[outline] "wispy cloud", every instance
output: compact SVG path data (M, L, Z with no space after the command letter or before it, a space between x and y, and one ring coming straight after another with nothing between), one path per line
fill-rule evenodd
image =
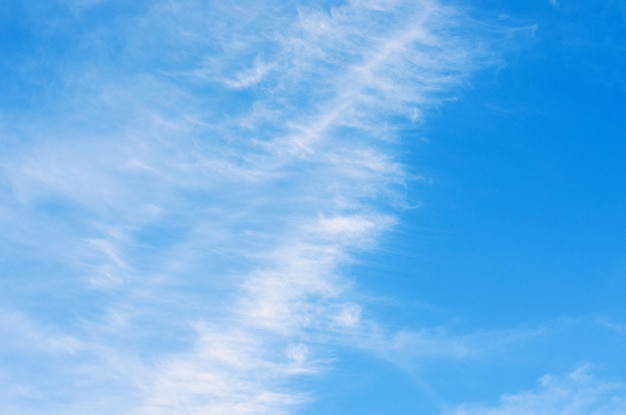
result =
M12 349L26 352L31 351L47 354L75 354L87 347L82 342L70 336L63 334L52 328L40 326L24 314L17 312L0 311L0 333L2 333L3 343L3 348L5 352Z
M449 412L455 415L471 415L475 414L498 415L536 414L540 413L550 415L554 414L569 415L598 414L616 415L626 412L625 385L608 381L593 375L587 367L581 367L573 372L563 376L546 375L540 379L536 389L513 394L502 395L498 403L491 405L466 405Z
M463 83L485 55L460 13L435 1L354 1L336 6L307 7L289 3L260 2L227 7L192 0L159 2L111 23L114 29L75 27L85 42L56 57L58 97L35 112L18 112L1 130L10 138L1 158L4 242L25 252L13 260L31 263L26 279L33 285L17 293L8 306L21 311L7 313L28 339L73 352L63 363L67 390L47 392L41 379L15 379L29 394L31 413L84 413L175 414L179 413L270 414L290 413L312 397L299 387L299 377L325 370L332 364L323 347L338 343L340 335L370 336L372 324L351 296L352 283L341 272L357 253L375 245L379 234L395 224L394 214L409 176L395 155L398 132L390 117L402 117L405 123L420 121L422 112L442 99L450 89ZM66 334L45 335L35 320L54 321ZM52 297L64 299L38 308L27 304ZM21 401L8 397L14 410ZM102 394L118 396L108 401Z

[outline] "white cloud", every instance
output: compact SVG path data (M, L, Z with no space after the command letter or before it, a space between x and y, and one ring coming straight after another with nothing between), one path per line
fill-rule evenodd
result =
M318 344L348 343L341 334L379 344L378 334L350 294L353 283L340 272L359 252L375 245L378 235L394 225L393 208L409 175L395 157L397 132L387 120L390 113L410 118L441 99L442 92L465 81L482 52L463 33L462 16L434 1L355 1L327 9L285 5L280 2L242 3L234 7L191 0L155 2L145 13L115 24L116 33L76 33L97 48L108 40L117 46L115 59L107 60L85 48L67 51L78 55L63 68L62 93L36 117L28 113L15 115L9 135L25 137L0 156L2 198L10 201L0 218L8 243L23 247L33 265L30 277L37 282L46 281L53 292L64 292L66 335L54 337L34 322L39 311L33 307L20 311L27 342L41 342L56 350L84 351L80 358L66 359L66 389L78 388L81 393L64 400L39 388L39 413L68 413L186 414L290 414L312 397L299 387L299 376L327 370L330 361ZM21 293L30 300L52 293ZM21 383L11 390L30 390ZM105 403L103 395L119 397Z
M226 85L232 88L238 89L239 88L248 88L255 85L261 81L266 75L268 71L272 69L272 65L265 64L258 58L254 61L254 66L250 69L242 71L235 75L234 79L225 80Z
M567 375L563 376L547 375L541 378L536 389L513 394L503 395L497 404L491 405L470 404L462 406L452 411L452 415L527 415L534 414L557 415L616 415L626 413L626 389L625 385L608 381L597 377L590 373L587 367L582 367Z
M51 354L76 354L86 349L86 345L78 339L72 336L63 333L50 327L45 327L40 325L22 313L13 311L0 310L0 333L3 340L3 352L10 350L33 351L38 353Z

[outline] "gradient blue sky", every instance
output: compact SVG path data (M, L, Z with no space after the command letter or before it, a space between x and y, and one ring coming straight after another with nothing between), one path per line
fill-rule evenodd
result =
M1 414L256 415L262 414L615 415L626 413L626 141L626 5L618 1L452 1L424 0L283 1L117 0L4 0L0 5L0 393Z

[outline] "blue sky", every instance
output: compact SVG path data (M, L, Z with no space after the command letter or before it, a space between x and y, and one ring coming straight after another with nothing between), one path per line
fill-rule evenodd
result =
M626 413L626 214L625 120L626 96L626 6L617 1L480 1L395 0L222 2L193 0L122 1L114 0L7 1L0 5L0 408L2 414L204 414L217 415L298 414L569 415Z

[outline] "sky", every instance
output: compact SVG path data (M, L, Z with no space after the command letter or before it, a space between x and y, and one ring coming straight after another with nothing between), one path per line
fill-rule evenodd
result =
M0 9L0 413L27 415L121 414L136 415L380 415L620 415L626 413L626 141L626 4L616 0L478 0L264 0L231 2L204 0L3 0Z

